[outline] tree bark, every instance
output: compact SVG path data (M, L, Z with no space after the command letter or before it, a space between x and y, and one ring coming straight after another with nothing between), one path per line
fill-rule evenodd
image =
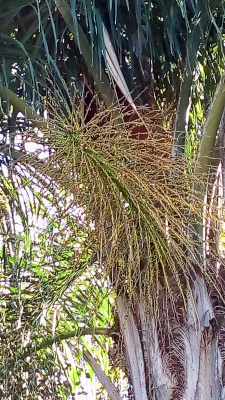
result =
M187 295L187 310L184 316L180 321L171 319L170 334L162 315L157 318L152 315L146 316L145 305L141 297L130 306L125 296L118 296L116 301L127 361L128 372L133 388L133 399L138 400L218 400L225 399L225 389L222 377L222 372L225 358L219 344L219 331L215 330L216 320L212 302L210 298L204 278L197 276L193 286L193 296ZM165 334L165 341L161 338ZM168 309L168 314L172 311ZM166 343L168 338L170 343Z

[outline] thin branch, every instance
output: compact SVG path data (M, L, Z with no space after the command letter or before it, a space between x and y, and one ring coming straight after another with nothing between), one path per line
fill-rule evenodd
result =
M225 73L224 73L217 87L211 107L204 128L201 142L199 151L197 163L195 169L195 175L203 174L207 176L211 162L212 155L214 148L216 140L218 130L223 113L225 106Z
M120 395L115 386L110 379L105 373L102 369L100 365L96 362L90 353L86 350L85 351L84 349L83 354L85 361L89 363L95 374L110 398L112 400L122 400L121 396Z
M111 328L94 328L90 327L92 328L78 329L67 332L63 332L55 335L53 337L43 338L42 342L38 344L33 344L33 342L29 343L26 347L26 351L22 354L21 353L20 359L24 360L26 357L30 355L30 352L36 352L40 350L42 350L54 344L59 343L63 340L86 335L103 335L108 336L113 333L113 329ZM37 338L40 339L42 338Z
M174 156L179 157L183 156L185 151L186 134L187 134L189 114L189 110L191 103L191 96L193 80L193 73L196 68L197 61L198 57L199 48L203 45L202 40L202 32L204 32L209 22L208 14L208 10L207 6L203 2L201 13L201 17L197 25L195 22L193 24L187 40L187 50L188 48L185 64L184 74L183 81L181 87L176 119L174 136L173 149Z
M218 85L208 115L203 131L202 140L200 145L198 157L197 162L195 168L195 172L196 176L202 177L202 183L199 178L194 185L194 191L199 193L199 196L204 204L204 199L207 188L207 180L210 169L211 164L217 136L218 130L224 110L225 106L225 72L224 72ZM195 230L199 239L204 240L204 222L202 217L197 222L195 226ZM204 261L203 250L202 244L199 248L200 255L202 255Z
M20 98L13 92L10 89L3 85L1 81L0 82L0 97L1 97L11 105L12 105L15 111L23 113L28 120L32 121L32 122L36 127L41 128L46 124L45 120L39 115L28 105L26 103L23 99Z

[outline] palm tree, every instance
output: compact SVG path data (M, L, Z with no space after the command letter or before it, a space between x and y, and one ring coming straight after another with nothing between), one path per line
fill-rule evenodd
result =
M109 277L109 285L116 292L116 313L125 359L125 370L132 387L134 399L219 399L224 397L223 313L224 309L223 276L223 261L219 247L221 228L221 188L223 184L223 149L224 127L221 122L225 102L223 40L224 5L222 0L212 2L198 1L139 2L126 0L118 2L48 0L37 2L11 0L1 5L0 30L2 62L0 92L2 99L2 114L7 114L8 122L3 128L1 149L4 161L27 167L45 189L44 177L48 176L50 182L73 199L72 203L84 208L88 227L93 222L95 227L89 235L87 241L91 254L81 266L82 256L76 255L77 273L74 278L81 276L88 264L93 265L95 260ZM50 153L46 160L27 154L25 148L16 146L13 139L19 127L25 142L30 138ZM102 384L112 399L120 399L119 394L103 374ZM89 354L84 352L84 357L101 380L98 368ZM41 129L43 137L33 131L27 121ZM25 115L25 119L18 128L18 111ZM59 334L56 339L49 339L47 345L65 338ZM42 118L47 108L49 117L48 123ZM70 287L72 280L66 279L64 290Z

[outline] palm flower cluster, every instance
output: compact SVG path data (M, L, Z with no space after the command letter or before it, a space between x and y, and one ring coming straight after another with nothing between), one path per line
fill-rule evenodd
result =
M106 109L100 105L98 114L87 123L83 122L82 106L77 107L73 100L70 110L66 115L51 104L49 109L54 108L54 117L49 119L42 131L45 144L51 152L48 158L38 170L64 188L69 195L72 204L84 210L87 225L94 227L89 237L89 242L97 251L97 258L118 293L125 293L129 298L138 293L143 295L149 299L149 306L157 312L161 291L166 291L168 298L173 302L174 297L173 288L179 291L185 306L187 293L192 294L191 282L199 269L205 274L210 285L220 292L216 280L216 274L212 277L206 265L205 256L199 250L201 241L195 230L195 225L204 223L202 217L204 205L199 192L199 188L204 188L205 182L204 176L197 177L192 173L193 168L183 160L176 161L172 155L172 145L171 134L166 127L170 112L141 108L138 119L132 121L122 108ZM143 139L133 135L134 130L144 126L146 133ZM208 258L219 261L219 255L216 249ZM214 214L209 217L218 220L218 215ZM43 145L42 137L38 142Z

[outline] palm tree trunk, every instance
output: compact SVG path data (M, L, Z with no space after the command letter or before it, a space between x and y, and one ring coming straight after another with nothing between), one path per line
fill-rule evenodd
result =
M197 277L194 283L193 298L188 297L187 314L178 320L170 320L170 327L162 314L157 318L152 315L146 316L146 305L141 297L131 307L124 296L117 296L117 303L118 313L125 349L128 375L133 387L133 399L138 400L180 400L219 400L224 399L225 388L222 376L222 369L224 362L219 339L219 330L215 329L216 323L211 299L209 297L204 279ZM168 314L171 311L167 309Z

